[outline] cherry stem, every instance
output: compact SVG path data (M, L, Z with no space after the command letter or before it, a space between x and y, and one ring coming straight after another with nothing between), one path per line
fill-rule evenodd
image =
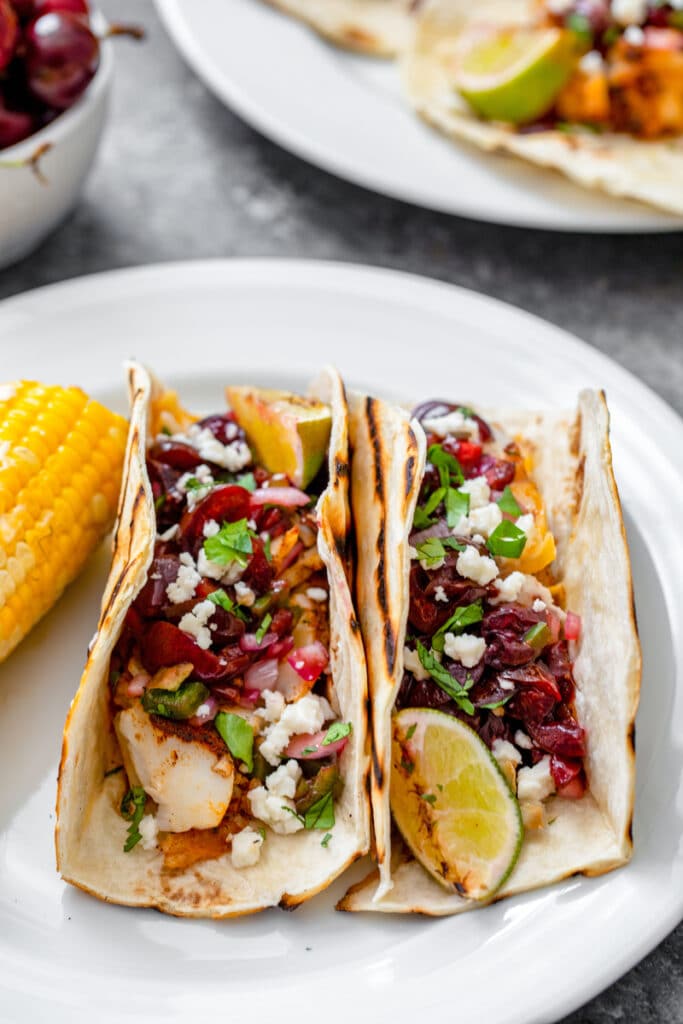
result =
M40 161L47 152L53 148L53 144L48 142L40 145L29 156L22 160L11 161L5 160L0 160L0 168L16 169L25 168L29 168L41 185L49 185L48 180L43 173L40 165Z
M128 25L115 23L108 26L105 32L98 36L101 40L112 37L121 36L126 36L138 40L143 40L146 34L143 27L135 25Z

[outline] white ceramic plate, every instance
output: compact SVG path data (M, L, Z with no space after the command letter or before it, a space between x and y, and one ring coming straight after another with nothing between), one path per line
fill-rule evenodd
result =
M570 407L582 385L606 386L613 411L616 469L625 504L645 660L643 698L638 721L638 777L634 860L627 868L598 880L577 879L453 920L336 914L332 908L350 878L291 915L277 910L230 922L176 920L151 911L108 906L62 883L55 872L52 836L55 783L63 719L78 681L108 566L103 550L48 617L0 669L0 1019L11 1022L184 1024L207 1020L345 1023L351 1021L477 1020L495 1024L538 1024L556 1019L587 1000L642 958L683 917L683 650L683 575L683 424L664 403L616 364L552 326L499 303L452 287L394 273L339 265L286 262L217 262L170 265L101 275L43 289L6 302L0 308L0 346L4 378L36 376L48 382L79 383L104 401L125 409L122 360L132 354L148 362L199 411L223 407L222 385L228 380L267 381L301 387L325 361L336 361L349 383L407 400L443 392L477 402Z
M292 152L333 173L387 195L441 211L492 222L567 231L620 232L681 230L683 219L578 187L557 173L538 169L510 157L483 154L463 144L455 145L432 131L412 112L402 96L397 68L390 62L351 55L324 42L305 27L256 0L202 0L201 4L180 0L157 0L157 7L171 35L191 67L214 93L256 128Z

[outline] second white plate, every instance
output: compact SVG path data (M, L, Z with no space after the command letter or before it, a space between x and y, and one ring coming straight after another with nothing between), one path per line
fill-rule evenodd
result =
M540 170L511 157L481 153L463 144L453 144L422 123L402 97L397 67L391 62L355 56L325 43L306 27L255 0L203 0L199 4L181 0L156 0L158 9L171 36L192 68L217 96L260 131L294 153L335 174L381 193L441 211L490 222L565 231L612 232L670 231L683 229L683 219L578 187L556 172Z

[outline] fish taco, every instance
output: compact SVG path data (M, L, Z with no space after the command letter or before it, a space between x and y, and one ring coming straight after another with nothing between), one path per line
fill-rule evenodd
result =
M630 857L635 765L633 738L642 664L634 614L628 550L612 467L607 406L602 392L582 391L576 413L485 413L447 402L426 402L410 417L396 406L370 398L358 399L352 419L354 454L352 489L358 548L358 601L368 660L373 735L372 802L378 871L348 892L339 909L450 915L579 873L599 874L624 864Z
M307 398L268 389L227 387L229 409L201 419L183 410L175 393L164 390L142 366L130 366L131 419L112 566L86 668L66 722L58 791L56 841L58 867L65 880L104 900L190 916L229 917L276 905L291 908L319 892L369 847L369 813L366 795L366 680L364 654L351 596L348 419L344 388L336 371L325 371Z

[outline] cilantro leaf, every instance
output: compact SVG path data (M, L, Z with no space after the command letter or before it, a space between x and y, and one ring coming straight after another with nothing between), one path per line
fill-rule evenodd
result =
M454 614L442 624L433 636L432 643L432 648L440 652L444 651L445 634L450 632L457 634L463 631L466 627L481 621L483 617L482 602L480 602L457 608Z
M247 721L240 716L232 713L221 711L216 716L214 723L217 730L233 757L243 762L248 772L253 771L253 745L254 737L253 730Z
M493 710L502 707L510 700L513 695L512 692L504 698L498 701L477 705L481 709Z
M329 845L329 843L332 838L332 834L328 831L321 841L321 846L325 848Z
M235 522L229 523L224 523L218 533L204 540L203 549L207 558L219 565L227 565L236 561L240 567L246 568L249 560L248 556L252 554L253 550L252 538L256 536L253 531L249 529L246 517Z
M262 620L255 634L256 640L258 644L261 644L264 639L273 618L271 614L267 613Z
M410 740L413 736L415 732L417 727L417 723L413 723L408 729L406 733L406 739Z
M296 810L292 808L287 805L281 805L281 809L286 811L303 823L304 819Z
M185 481L184 485L183 485L186 491L197 491L208 485L201 482L198 478L194 477L190 477Z
M329 728L322 742L321 746L326 746L334 743L350 735L352 731L352 723L334 722Z
M447 492L445 487L440 487L433 492L423 506L417 506L415 513L413 523L414 529L422 529L433 525L434 521L432 514L444 499Z
M212 603L235 615L243 621L248 621L248 616L244 609L235 603L221 587L207 595L206 599Z
M132 850L142 838L138 827L144 815L147 796L145 790L139 786L128 789L121 802L120 811L123 817L130 822L126 840L123 848L126 853Z
M249 491L252 492L256 489L256 484L253 472L249 472L237 476L235 483L240 486Z
M442 562L445 556L445 548L440 538L434 537L425 540L417 544L416 548L420 561L428 568L434 568Z
M522 508L518 503L509 485L507 485L504 490L501 497L497 503L502 513L516 517L522 515Z
M419 640L416 648L422 665L442 690L450 696L463 711L470 715L474 714L474 706L467 696L467 689L459 684L457 680L441 665L432 652L427 650Z
M447 525L452 529L456 526L462 517L466 517L469 513L470 503L470 494L452 488L448 488L445 501L447 516Z
M313 804L305 813L304 822L306 829L323 829L327 830L333 827L335 823L334 807L333 800L333 793L331 790Z
M453 455L445 450L442 444L435 444L430 446L427 453L427 459L432 465L436 467L439 473L441 487L448 489L453 479L459 485L464 483L464 475L459 462Z
M421 794L421 799L433 805L436 803L436 796L433 794Z

